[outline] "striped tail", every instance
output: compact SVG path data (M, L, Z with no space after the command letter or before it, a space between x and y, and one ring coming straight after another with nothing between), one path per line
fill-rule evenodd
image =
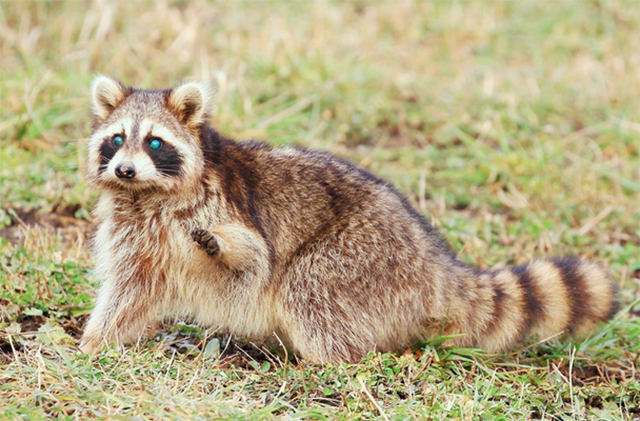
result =
M500 352L531 337L545 339L565 333L573 335L584 335L594 328L597 323L612 318L618 310L617 289L605 269L594 262L572 257L565 257L530 262L526 264L499 270L485 271L476 271L474 277L466 282L467 292L460 298L458 315L464 317L455 317L460 323L455 323L460 330L466 334L458 341L459 345L479 347L491 352Z

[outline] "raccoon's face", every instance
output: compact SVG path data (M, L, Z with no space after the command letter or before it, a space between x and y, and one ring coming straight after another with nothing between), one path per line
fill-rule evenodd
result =
M125 190L139 192L159 192L172 193L199 179L203 169L204 161L198 134L199 127L210 118L211 96L207 87L196 83L187 83L175 89L163 90L147 90L127 88L118 82L100 75L93 83L92 96L94 120L93 131L89 144L89 152L87 166L87 179L89 183L106 190Z

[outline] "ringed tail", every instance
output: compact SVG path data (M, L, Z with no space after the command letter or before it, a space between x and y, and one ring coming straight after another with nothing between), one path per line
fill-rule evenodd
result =
M471 283L465 282L468 291L459 298L464 302L453 303L452 308L457 305L463 313L457 328L465 334L457 343L463 346L476 346L491 352L500 352L528 338L535 337L541 340L565 334L580 336L587 334L600 322L611 319L619 309L617 298L617 288L606 270L600 265L589 260L573 257L562 257L543 260L536 260L525 264L497 270L476 270L476 275L470 279Z

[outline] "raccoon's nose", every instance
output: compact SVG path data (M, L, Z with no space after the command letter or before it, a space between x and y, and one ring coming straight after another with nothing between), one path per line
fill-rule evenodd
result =
M134 177L135 177L136 172L135 171L135 167L130 163L121 163L123 164L118 164L115 169L115 175L119 178L125 178L130 179Z

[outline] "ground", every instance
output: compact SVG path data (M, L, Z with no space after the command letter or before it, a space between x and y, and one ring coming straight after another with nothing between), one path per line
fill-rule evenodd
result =
M0 3L0 380L0 419L289 419L630 419L640 417L640 48L640 4L636 1L388 2L123 2L29 1ZM186 324L161 326L155 335L134 346L108 350L90 359L75 348L95 296L89 241L93 228L90 212L97 195L83 184L85 142L90 133L88 86L99 72L142 87L163 87L184 80L205 80L218 90L214 126L232 137L265 139L275 144L295 144L332 152L392 181L443 233L464 260L482 267L520 263L539 256L578 254L603 262L620 286L621 313L586 338L539 341L504 355L487 355L478 350L441 348L436 340L418 345L402 354L371 354L358 364L322 365L290 358L277 346L250 343Z

